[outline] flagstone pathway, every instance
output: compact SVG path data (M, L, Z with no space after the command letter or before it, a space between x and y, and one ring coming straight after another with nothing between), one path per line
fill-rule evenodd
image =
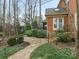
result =
M30 55L32 51L41 45L46 43L47 41L48 40L44 38L43 40L43 38L39 38L29 37L24 37L26 42L29 42L31 44L24 49L16 53L8 58L9 59L30 59ZM17 48L18 48L18 47L17 46Z

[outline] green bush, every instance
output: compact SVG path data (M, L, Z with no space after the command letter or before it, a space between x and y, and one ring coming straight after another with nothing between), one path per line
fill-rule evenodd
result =
M20 44L24 42L24 38L21 36L18 37L10 38L7 42L9 46L13 46L17 44Z
M57 33L62 33L67 31L63 28L60 29L59 30L58 28Z
M24 34L25 33L24 28L24 26L20 26L18 30L18 34Z
M32 29L34 30L27 30L25 34L29 37L33 37L44 38L46 37L46 31L44 30Z
M9 46L13 46L17 44L16 38L10 38L7 42Z
M4 36L3 35L3 33L0 33L0 37Z
M29 37L33 36L32 35L32 30L28 30L24 33Z
M24 38L22 37L18 37L17 40L17 44L20 44L24 42Z
M29 24L26 28L26 30L30 30L31 28L31 26Z
M37 20L33 20L32 25L33 29L38 29L38 27Z
M62 42L68 42L69 41L68 37L69 38L68 34L69 33L64 30L64 29L60 29L62 30L58 30L56 33L58 42L59 41Z
M32 31L32 35L33 37L37 37L38 30L37 29L33 29Z
M62 42L68 42L69 41L69 37L68 32L67 32L63 29L59 30L57 32L53 32L53 37L57 37L57 41Z
M62 33L58 33L57 36L57 40L61 42L68 42L68 33L66 32Z
M38 30L37 37L40 38L46 38L46 34L47 34L45 30Z
M3 27L1 25L0 27L0 32L4 31L3 30Z
M25 31L26 30L31 30L31 25L28 23L26 23Z

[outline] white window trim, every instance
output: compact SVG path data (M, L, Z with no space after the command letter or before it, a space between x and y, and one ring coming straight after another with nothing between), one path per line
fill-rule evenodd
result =
M77 32L77 13L75 13L75 26Z
M62 25L64 28L64 18L62 18Z
M53 30L58 30L59 28L59 18L54 18L53 19ZM54 23L56 19L57 19L57 28L54 28ZM62 27L64 27L64 17L62 17Z

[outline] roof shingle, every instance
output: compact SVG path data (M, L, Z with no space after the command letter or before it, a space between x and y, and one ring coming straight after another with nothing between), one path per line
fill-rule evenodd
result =
M49 15L53 16L51 15L62 14L68 14L67 10L66 9L58 8L48 8L47 10L46 8L45 15L47 16L51 16Z

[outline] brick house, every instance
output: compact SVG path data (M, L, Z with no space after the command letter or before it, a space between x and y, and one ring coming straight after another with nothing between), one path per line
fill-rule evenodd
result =
M74 25L77 31L77 19L76 21L77 17L77 11L76 0L60 0L58 5L57 8L50 8L46 9L45 15L47 20L47 32L50 33L58 30L59 29L60 29L64 27L67 31L72 32L74 31L74 27L73 27Z

